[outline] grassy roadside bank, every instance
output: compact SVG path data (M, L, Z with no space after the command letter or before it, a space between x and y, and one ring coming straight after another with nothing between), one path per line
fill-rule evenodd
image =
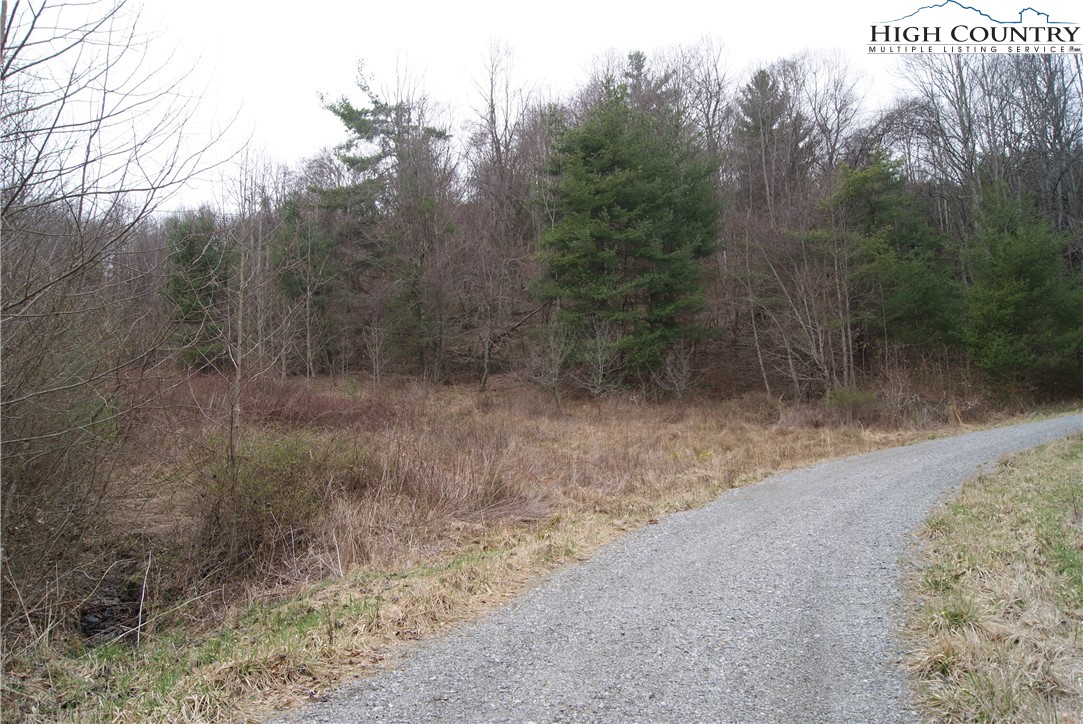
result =
M238 443L235 467L227 468L219 449L229 396L216 388L190 390L196 414L174 416L169 423L199 445L172 448L174 457L155 461L162 446L146 443L130 463L150 485L131 487L110 511L116 529L127 525L148 547L116 553L131 563L125 584L139 595L139 635L93 647L70 626L4 660L4 721L238 721L319 696L330 687L384 664L413 642L498 605L537 577L667 513L701 506L727 488L747 484L782 469L966 430L947 409L940 420L913 426L891 418L869 423L870 411L853 404L783 405L762 397L669 404L619 397L599 401L569 400L557 411L543 392L511 387L482 395L463 387L403 387L376 398L359 389L328 386L248 390L247 429Z
M925 546L908 578L909 615L904 637L908 651L906 661L920 708L932 719L951 721L1020 721L1077 722L1083 720L1083 437L1077 436L1005 459L996 470L967 481L958 497L928 519L922 535Z

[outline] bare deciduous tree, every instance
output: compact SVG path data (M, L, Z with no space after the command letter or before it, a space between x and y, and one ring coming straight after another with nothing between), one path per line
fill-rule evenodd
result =
M622 362L619 347L619 336L612 326L592 315L577 343L579 363L575 379L594 397L599 397L615 388L619 381L617 376L622 367Z
M652 372L652 381L656 387L672 394L679 400L697 384L697 371L694 364L695 354L695 346L685 343L667 352L660 367Z
M467 322L472 338L472 356L478 361L480 386L484 389L491 371L497 365L509 333L532 301L526 291L528 277L532 268L532 238L534 227L530 206L530 165L524 139L528 108L527 95L511 87L511 53L507 48L495 46L491 49L484 80L478 87L481 97L468 152L471 186L474 192L464 208L464 237L470 239L470 246L461 257L459 281L466 293Z
M183 82L148 63L148 39L139 34L136 14L123 2L60 3L18 0L2 3L2 52L0 56L0 229L4 259L0 308L4 370L2 399L3 453L3 614L5 646L28 632L40 639L70 611L73 562L81 537L99 518L91 513L106 494L115 452L147 399L141 380L163 364L154 351L170 336L154 280L163 257L156 240L152 214L169 195L201 170L205 145L187 146L182 133L194 113L192 99L181 94Z
M560 393L560 387L571 351L571 341L564 326L551 321L540 329L539 337L532 346L523 368L524 377L529 381L551 390L556 406L558 414L563 415L563 405Z

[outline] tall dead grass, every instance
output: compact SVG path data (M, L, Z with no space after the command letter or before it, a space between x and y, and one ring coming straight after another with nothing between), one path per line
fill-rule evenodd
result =
M1080 721L1083 716L1083 438L1050 444L1045 450L1031 451L1004 462L997 472L968 481L958 499L928 520L923 536L927 547L909 578L911 609L905 634L909 649L906 659L921 706L929 716L949 721Z
M231 426L234 391L222 376L193 376L168 388L128 456L106 527L142 541L109 586L140 598L109 610L129 612L113 631L135 632L143 643L127 665L100 663L117 655L100 647L82 652L78 635L57 643L68 657L41 649L5 657L4 670L25 672L46 662L66 673L5 679L5 719L47 718L67 709L123 720L233 717L238 700L275 691L317 690L345 674L356 651L363 663L394 641L421 636L498 600L538 572L589 552L613 536L671 511L700 506L724 490L778 470L910 441L934 434L936 423L898 425L876 393L820 405L789 405L754 393L737 399L649 402L631 393L600 399L564 399L558 408L550 392L495 377L484 394L466 386L430 386L410 381L387 382L378 394L355 381L255 381L243 389L239 428ZM80 704L57 694L86 679L88 666L105 681ZM370 626L340 628L348 616L378 608ZM114 695L121 676L153 693ZM255 621L246 613L278 605L286 607L273 617ZM327 589L349 601L341 611L324 600Z
M189 382L182 392L188 399L171 407L173 418L192 441L193 463L185 479L186 501L171 530L155 529L164 546L183 548L189 567L179 577L225 589L218 599L232 600L267 582L299 584L345 574L359 566L387 569L418 564L463 542L463 530L483 530L503 523L529 526L554 516L587 514L644 519L701 504L722 490L776 470L915 439L923 430L867 427L830 408L785 405L756 394L729 401L647 402L631 394L600 400L565 400L559 410L544 389L495 384L484 395L465 387L432 387L408 381L375 397L357 383L309 382L273 382L247 389L241 414L243 422L233 459L226 456L230 394L221 378L211 376ZM146 520L163 518L147 509Z

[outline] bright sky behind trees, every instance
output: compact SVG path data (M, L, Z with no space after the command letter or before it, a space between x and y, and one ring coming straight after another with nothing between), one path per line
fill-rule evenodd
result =
M391 88L402 75L459 121L471 118L490 48L494 42L511 48L514 84L542 96L565 96L584 81L596 59L611 51L623 56L635 49L650 54L679 44L689 46L708 38L723 46L729 70L735 77L803 50L837 50L867 75L870 106L889 101L906 82L898 76L898 56L867 56L870 25L901 17L937 0L845 0L805 3L674 0L657 4L634 4L612 0L553 0L538 4L472 0L457 2L374 3L318 0L296 3L237 0L144 0L142 26L159 37L154 46L164 54L173 51L176 67L197 66L191 83L203 96L204 122L222 124L237 116L229 137L234 147L251 137L255 149L273 160L292 164L344 139L341 123L320 106L320 96L356 95L357 62L363 62L374 89ZM1017 14L1021 0L968 0L990 14L1007 17ZM1034 0L1043 11L1078 22L1072 0Z

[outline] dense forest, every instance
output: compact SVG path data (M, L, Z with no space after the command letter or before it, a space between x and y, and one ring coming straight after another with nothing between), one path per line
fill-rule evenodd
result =
M362 80L360 100L339 99L326 104L351 134L348 142L294 169L245 168L227 209L206 208L132 230L128 242L165 250L166 258L138 262L163 268L155 329L175 325L164 348L192 370L236 370L242 376L405 372L437 382L517 369L550 385L584 389L591 394L629 384L668 392L689 385L694 372L722 391L760 386L772 395L821 396L920 360L935 359L947 369L969 365L993 388L1050 395L1078 394L1080 387L1081 82L1079 61L1048 56L911 58L906 68L916 90L877 114L864 109L856 77L835 59L808 55L782 60L742 78L728 76L716 51L703 46L650 57L638 51L607 63L567 102L538 104L507 83L506 57L494 56L474 122L459 131L449 128L420 93L384 99Z
M360 77L356 96L324 101L349 134L347 142L290 168L241 154L220 198L186 212L161 213L172 192L205 166L200 152L177 143L190 129L187 102L162 78L139 75L141 38L115 30L120 5L81 25L59 24L15 4L3 30L2 249L4 619L22 615L32 631L45 625L20 598L62 587L37 567L79 538L95 503L117 476L117 452L182 385L212 376L226 381L232 431L248 416L247 390L261 381L333 376L359 378L376 388L393 377L488 387L500 375L538 386L557 401L634 391L650 399L725 398L752 392L795 401L915 395L907 380L919 374L940 380L945 397L976 387L992 398L1067 399L1083 392L1083 64L1077 55L921 55L901 60L909 83L885 109L869 108L859 76L835 56L803 53L749 71L730 69L712 44L610 56L567 98L545 100L510 83L510 54L494 50L468 122L451 123L421 91L402 79Z
M60 149L16 72L7 91L4 206L7 402L36 406L50 393L108 399L95 383L169 360L190 371L262 376L406 373L434 382L474 378L483 387L493 371L518 371L550 384L594 394L629 384L669 393L700 380L724 392L758 386L775 396L823 396L919 361L935 359L947 370L971 366L991 389L1061 396L1080 392L1080 222L1083 199L1083 79L1077 60L1051 57L946 56L906 60L915 90L877 114L864 108L856 76L835 58L805 55L779 61L741 78L728 76L718 53L707 46L607 61L569 101L538 104L506 82L506 57L494 56L474 121L458 133L449 128L420 93L385 99L361 79L361 99L328 101L351 140L292 169L249 161L231 182L225 204L162 217L104 176L87 190L82 158ZM9 407L10 420L37 418ZM10 440L34 434L12 428Z
M544 383L593 393L630 384L669 393L687 387L695 376L723 392L760 386L770 394L799 398L826 395L920 360L935 360L947 370L970 366L991 389L1056 396L1080 391L1081 82L1078 61L1039 56L1004 59L960 56L909 59L907 71L917 90L878 114L864 109L853 74L831 57L798 56L732 79L709 47L648 56L638 51L600 68L570 101L538 104L506 83L506 58L494 57L475 122L460 131L449 128L420 93L385 99L362 81L360 99L326 103L350 133L350 141L294 169L248 164L234 181L228 205L132 224L108 233L108 257L160 273L153 284L141 273L108 282L121 298L140 298L142 331L124 334L136 354L149 350L194 371L234 371L238 376L409 373L433 382L474 378L483 386L493 371L519 371ZM54 212L13 194L7 204L11 260L30 238L29 211ZM23 264L10 263L12 289L36 289ZM30 301L11 299L13 311Z

